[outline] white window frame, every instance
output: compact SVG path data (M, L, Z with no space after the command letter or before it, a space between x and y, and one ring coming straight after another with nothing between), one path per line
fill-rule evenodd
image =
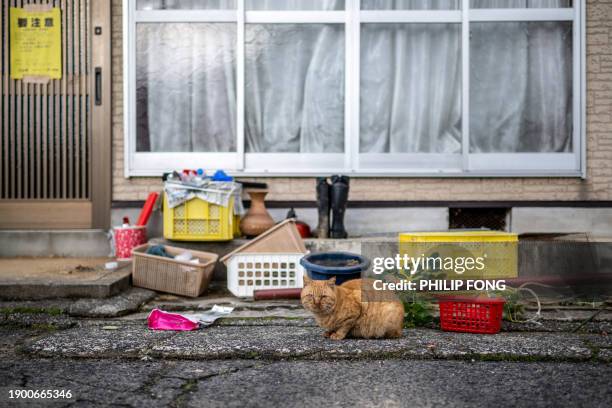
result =
M463 0L461 10L360 10L360 0L346 0L346 11L255 11L245 10L244 0L237 0L237 10L136 10L135 1L123 1L124 109L124 177L141 176L158 176L168 170L179 168L221 168L236 176L315 176L339 173L360 177L576 177L586 178L586 67L585 0L573 0L574 8L548 9L470 9L468 0ZM469 148L469 113L470 22L572 21L573 27L573 153L470 153ZM458 154L416 153L403 154L385 153L373 154L359 153L360 103L360 39L361 25L369 23L461 23L462 41L462 151ZM237 25L236 71L237 83L236 152L224 153L154 153L136 152L135 25L144 22L231 22ZM332 23L345 24L345 118L344 153L245 153L244 135L245 93L244 85L245 65L244 41L245 26L249 23Z

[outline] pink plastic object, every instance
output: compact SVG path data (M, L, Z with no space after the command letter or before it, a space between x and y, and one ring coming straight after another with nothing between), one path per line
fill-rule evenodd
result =
M115 249L117 260L129 260L132 256L132 249L145 243L146 243L146 228L143 226L130 226L126 227L118 227L114 228Z
M155 330L189 331L197 329L199 325L198 323L193 321L182 315L178 314L165 312L158 309L153 309L148 317L148 328Z

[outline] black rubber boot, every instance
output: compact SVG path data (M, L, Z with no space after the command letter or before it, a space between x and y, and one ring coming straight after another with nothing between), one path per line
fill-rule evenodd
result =
M347 238L347 233L344 226L344 217L347 205L349 192L349 178L346 176L332 176L331 197L332 219L332 225L330 231L330 238Z
M326 178L322 177L317 179L316 189L317 195L318 219L317 236L319 238L329 238L330 220L330 186Z

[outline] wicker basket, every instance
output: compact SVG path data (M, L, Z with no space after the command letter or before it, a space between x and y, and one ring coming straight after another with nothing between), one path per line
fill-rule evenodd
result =
M213 274L213 270L218 258L218 254L189 250L200 263L196 264L148 254L146 253L151 244L146 244L133 249L133 270L132 277L134 286L191 297L198 297L206 290ZM186 251L182 248L164 246L166 251L170 255L175 256Z

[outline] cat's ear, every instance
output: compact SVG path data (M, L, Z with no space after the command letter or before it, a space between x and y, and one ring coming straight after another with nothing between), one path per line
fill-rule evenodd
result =
M303 279L304 286L309 285L312 281L313 280L306 275L308 274L304 274Z
M329 286L335 286L336 282L336 277L334 276L328 280L327 281Z

